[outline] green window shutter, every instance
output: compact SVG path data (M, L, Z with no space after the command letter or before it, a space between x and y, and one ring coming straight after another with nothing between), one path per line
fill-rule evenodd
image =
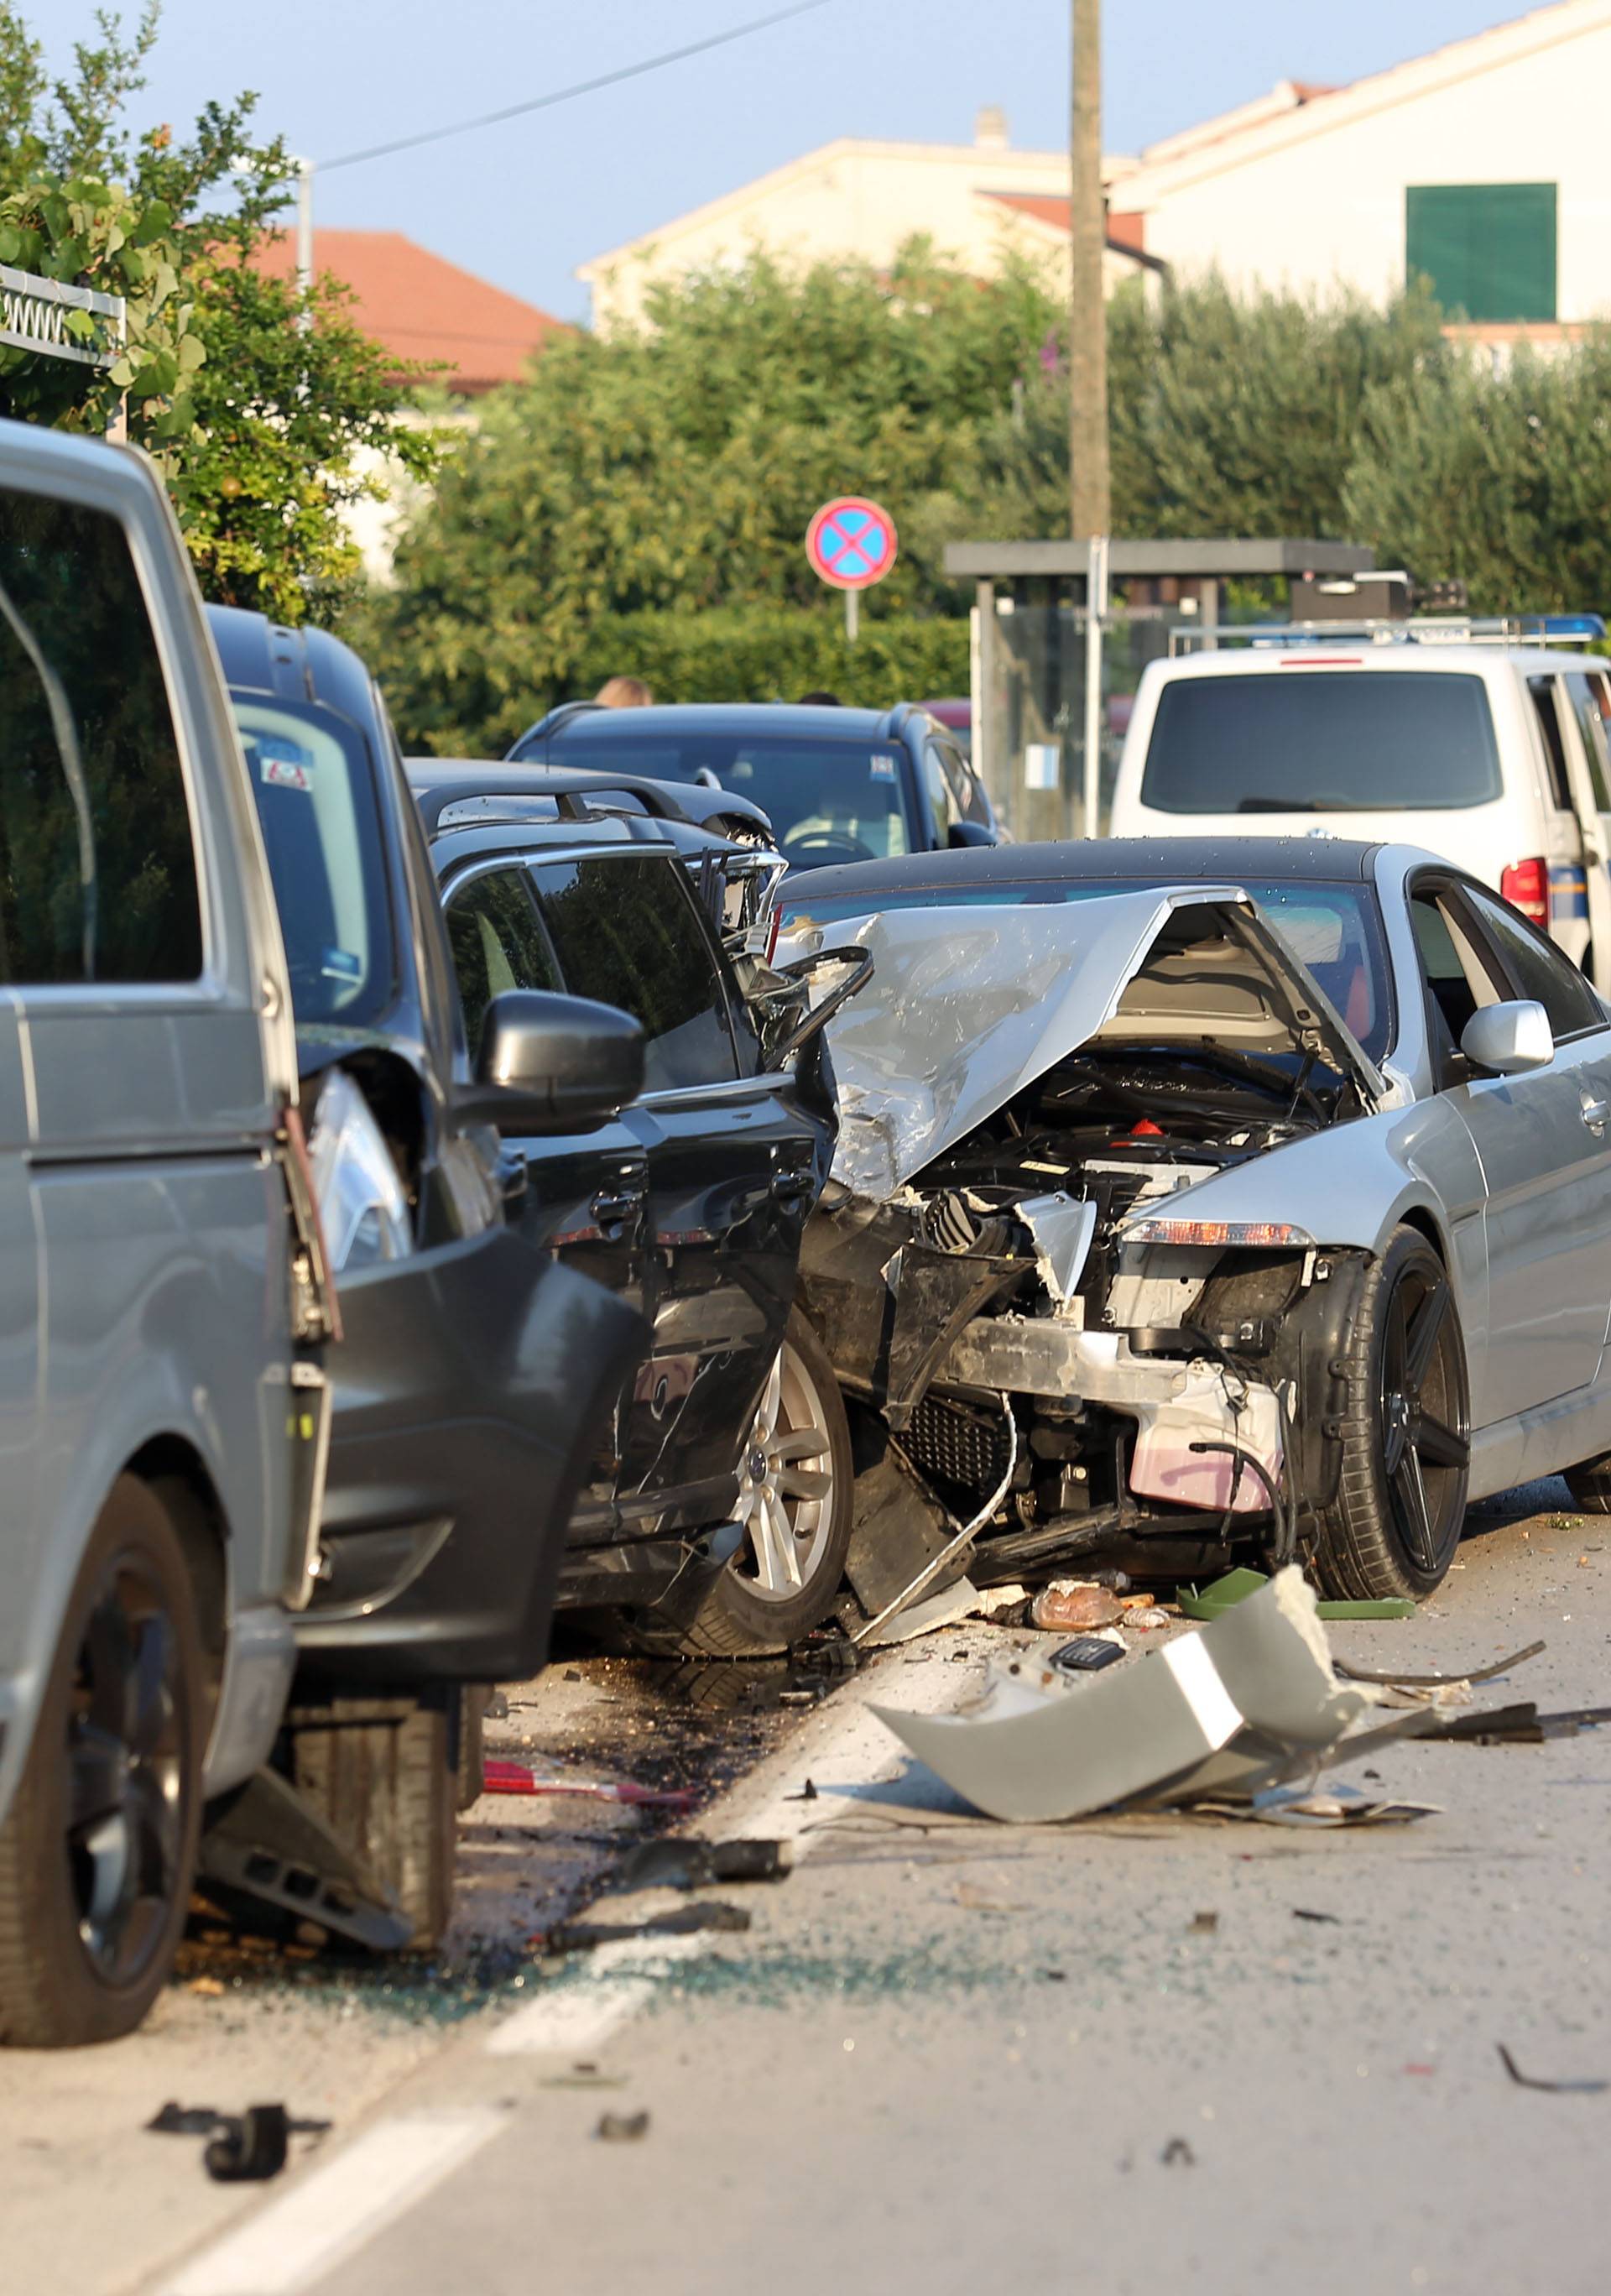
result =
M1557 186L1553 184L1411 186L1406 191L1406 276L1427 275L1443 308L1481 322L1548 322L1557 317Z

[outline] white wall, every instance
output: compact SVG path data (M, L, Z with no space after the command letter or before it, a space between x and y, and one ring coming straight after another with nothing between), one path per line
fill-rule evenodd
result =
M1469 70L1442 89L1424 86L1438 60L1382 78L1393 102L1366 110L1371 82L1305 107L1293 119L1235 140L1235 149L1205 152L1175 166L1144 167L1124 184L1124 204L1147 213L1147 248L1186 274L1214 264L1238 285L1288 285L1321 291L1344 282L1380 299L1404 284L1405 187L1415 184L1552 182L1558 184L1558 317L1569 323L1611 313L1611 159L1607 153L1607 103L1611 97L1611 23L1598 21L1538 53L1504 55L1500 34L1469 43ZM1559 10L1562 23L1582 20L1574 9ZM1481 57L1499 54L1492 69L1478 69Z

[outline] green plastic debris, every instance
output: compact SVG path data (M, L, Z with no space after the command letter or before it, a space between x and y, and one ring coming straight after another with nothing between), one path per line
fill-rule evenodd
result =
M1184 1618L1208 1623L1269 1583L1265 1574L1250 1568L1238 1567L1200 1591L1195 1587L1177 1587L1177 1602ZM1413 1615L1417 1605L1408 1597L1348 1600L1341 1599L1321 1600L1317 1604L1317 1615L1324 1620L1374 1620L1404 1619Z

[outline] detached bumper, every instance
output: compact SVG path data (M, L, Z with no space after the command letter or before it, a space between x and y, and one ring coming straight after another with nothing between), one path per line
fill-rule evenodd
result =
M1280 1487L1283 1450L1281 1417L1275 1392L1263 1383L1229 1380L1218 1365L1201 1360L1161 1359L1134 1355L1120 1332L1085 1331L1056 1318L978 1317L963 1330L939 1369L936 1382L1108 1408L1135 1420L1138 1431L1130 1463L1131 1490L1169 1505L1253 1513L1265 1511L1270 1502L1255 1476L1238 1473L1235 1460L1227 1452L1194 1452L1193 1444L1231 1442L1262 1464L1273 1485Z
M604 1441L617 1398L648 1345L647 1325L633 1308L504 1228L347 1280L339 1290L347 1338L331 1354L335 1409L323 1529L326 1574L294 1627L302 1675L357 1684L519 1679L544 1663L568 1523L592 1460Z

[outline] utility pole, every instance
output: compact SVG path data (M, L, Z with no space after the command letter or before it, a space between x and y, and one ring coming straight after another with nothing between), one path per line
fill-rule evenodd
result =
M296 246L298 290L305 303L314 285L315 266L314 189L315 163L310 158L299 157L293 161L297 177L297 226ZM304 332L312 328L311 311L305 309L298 323Z
M1071 0L1070 220L1069 390L1070 530L1073 540L1088 544L1083 707L1081 834L1095 836L1100 815L1103 626L1108 609L1108 537L1111 528L1103 264L1107 234L1101 143L1100 0Z
M1103 260L1106 240L1106 214L1101 161L1100 0L1071 0L1071 135L1069 406L1071 537L1077 542L1110 532L1110 512Z

